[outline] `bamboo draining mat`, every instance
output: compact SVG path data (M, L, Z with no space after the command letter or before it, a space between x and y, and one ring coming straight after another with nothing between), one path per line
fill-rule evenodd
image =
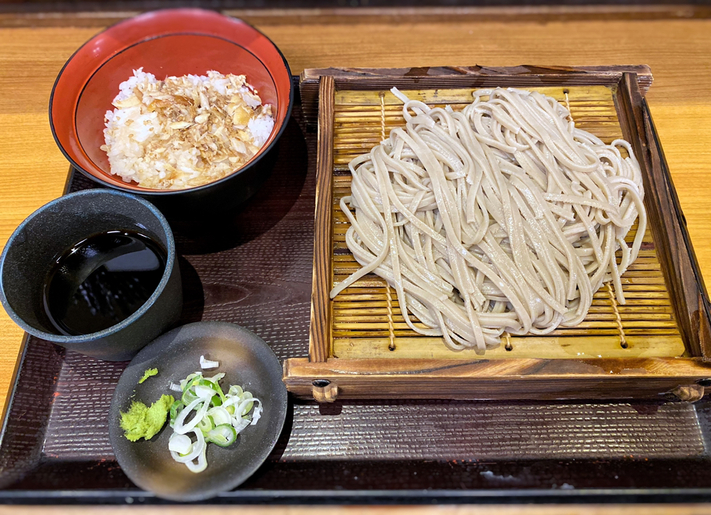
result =
M525 357L555 359L578 358L675 357L684 355L685 347L678 328L651 233L647 231L640 256L624 275L622 281L626 305L617 305L612 284L605 285L595 294L593 304L585 321L576 327L558 329L546 336L503 336L501 345L478 356L488 359ZM474 350L455 352L446 348L442 339L420 335L406 325L400 310L395 290L371 273L343 291L331 303L333 357L350 359L389 358L478 359ZM378 144L394 128L404 126L402 103L389 91L345 91L336 91L334 100L333 209L332 286L341 281L360 267L346 247L345 234L349 224L339 205L340 199L350 194L349 162ZM607 143L622 137L612 90L604 86L572 86L562 87L529 88L553 97L568 108L578 127L594 134ZM413 90L403 91L409 98L420 100L432 106L450 105L456 111L471 102L473 88L440 90ZM633 239L636 228L627 237Z
M315 113L318 104L318 131L313 280L308 358L289 358L284 365L284 382L294 395L331 403L337 399L369 399L386 398L516 400L653 398L698 401L711 383L711 311L669 173L643 92L652 79L648 67L572 68L518 67L507 68L447 67L432 69L349 69L305 70L300 80L304 112ZM569 105L577 124L609 142L622 135L632 145L642 171L650 232L639 260L624 278L628 304L614 308L607 285L597 295L589 317L581 327L559 330L546 337L507 338L498 348L479 355L474 351L452 352L438 339L424 338L409 331L402 323L395 295L376 277L367 277L333 301L328 296L335 281L340 281L357 267L342 244L346 223L337 207L338 199L349 192L348 161L379 143L390 128L401 123L400 102L387 92L393 86L432 105L450 104L454 110L471 101L472 88L501 87L535 88Z

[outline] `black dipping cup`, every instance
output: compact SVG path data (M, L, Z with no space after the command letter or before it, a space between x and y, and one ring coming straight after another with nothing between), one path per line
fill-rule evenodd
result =
M149 202L129 194L105 189L79 191L59 198L38 209L17 228L8 241L0 258L0 300L11 318L29 334L95 358L112 361L130 360L138 351L178 321L183 303L180 273L176 258L174 239L170 226L159 210ZM130 316L113 326L98 332L73 336L61 335L50 321L43 307L43 293L49 273L57 257L80 241L93 235L108 231L129 231L142 233L161 244L166 251L165 270L157 287L145 303Z

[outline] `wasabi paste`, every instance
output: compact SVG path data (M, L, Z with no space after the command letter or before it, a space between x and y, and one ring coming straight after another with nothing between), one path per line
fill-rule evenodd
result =
M143 377L137 383L141 384L145 381L150 377L155 376L159 373L157 368L150 368L152 369L147 369L144 373Z
M175 399L172 395L162 395L160 399L152 404L150 408L140 401L133 401L127 413L120 412L121 417L120 426L125 432L125 436L129 441L134 442L142 438L149 440L159 432L165 424L169 410Z

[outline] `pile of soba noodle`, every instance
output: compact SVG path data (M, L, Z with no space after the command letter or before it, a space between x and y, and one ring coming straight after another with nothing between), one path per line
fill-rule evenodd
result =
M391 91L404 102L403 114L407 127L392 130L388 139L351 162L352 194L341 199L341 208L352 224L346 235L347 245L362 268L332 289L331 298L361 277L372 272L385 279L396 291L401 311L408 326L420 334L443 337L450 349L476 348L481 351L499 343L502 333L544 335L561 326L576 326L585 318L596 290L607 280L614 283L618 302L624 304L620 276L638 256L646 226L641 171L628 142L618 139L608 146L594 135L576 128L568 110L553 99L537 92L502 88L474 91L474 101L460 112L430 106L409 99L395 89ZM624 238L639 216L639 226L631 247ZM427 327L414 325L412 314Z

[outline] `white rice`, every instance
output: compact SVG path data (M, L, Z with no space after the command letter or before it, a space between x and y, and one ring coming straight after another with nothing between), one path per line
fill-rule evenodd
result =
M210 70L206 76L189 75L181 77L169 77L160 82L153 74L137 69L132 77L122 83L113 103L116 109L106 112L105 145L101 148L107 152L112 174L118 175L126 182L134 182L143 187L162 189L179 189L193 187L215 181L239 169L254 156L269 138L274 128L271 106L263 105L256 91L246 81L244 76L224 75Z

